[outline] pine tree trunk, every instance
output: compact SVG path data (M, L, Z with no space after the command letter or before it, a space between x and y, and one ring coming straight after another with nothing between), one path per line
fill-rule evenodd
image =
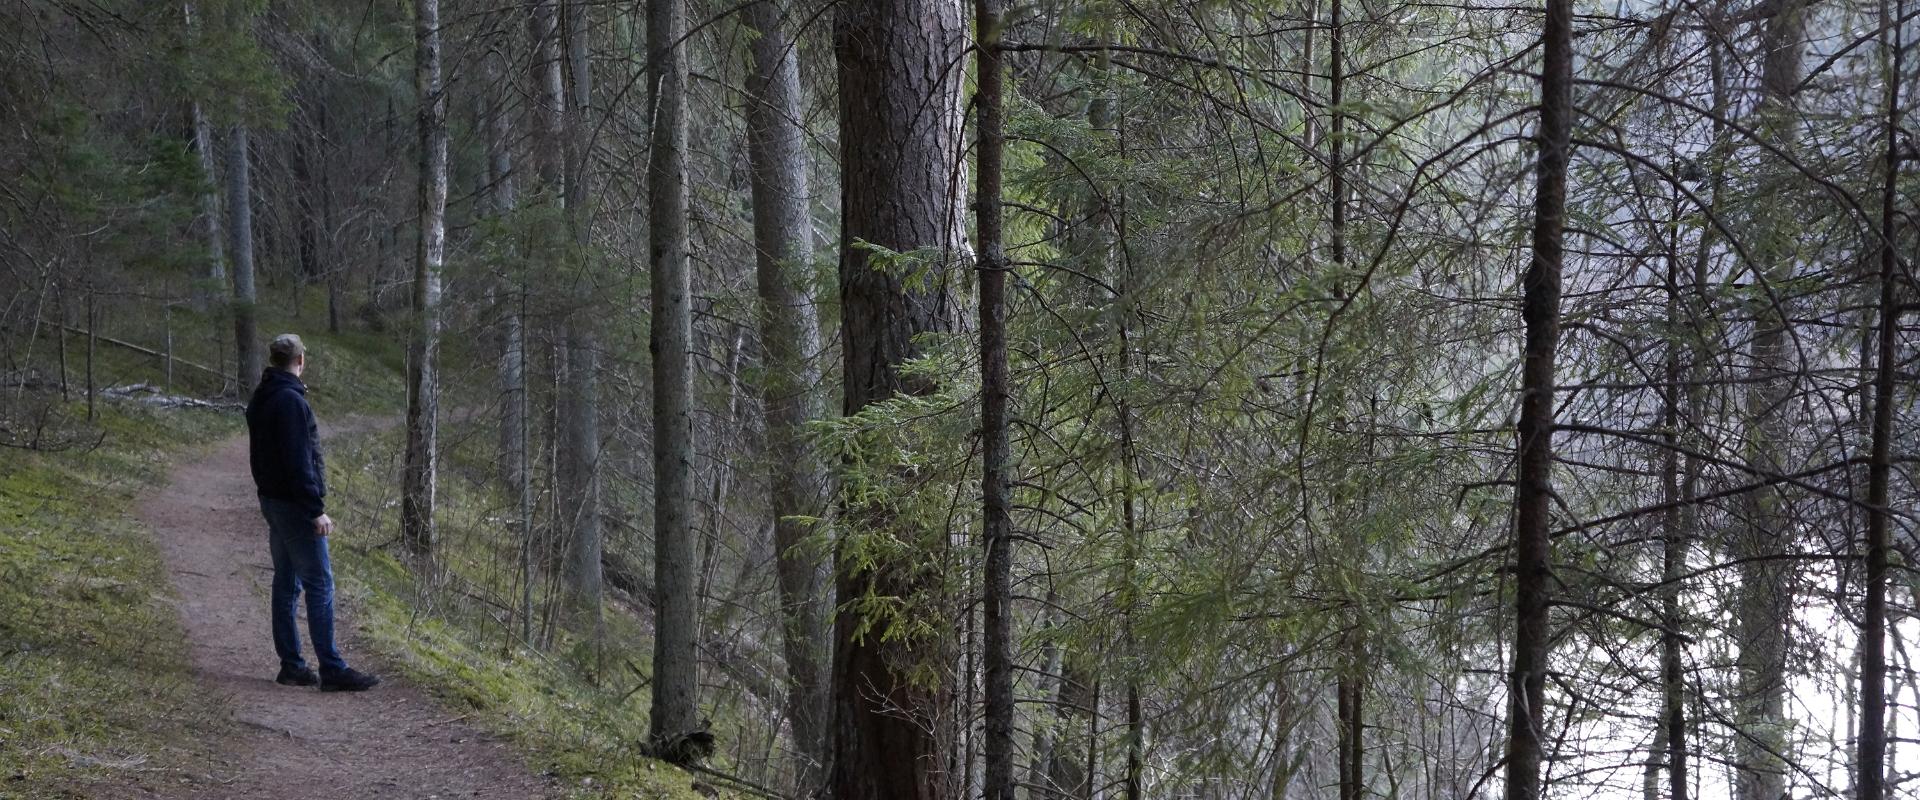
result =
M1062 726L1054 744L1047 771L1049 790L1047 797L1065 800L1091 800L1092 790L1088 755L1095 744L1095 734L1097 725L1095 684L1096 678L1083 656L1069 649L1062 658L1061 678L1056 700L1062 715Z
M517 487L522 483L526 444L525 432L526 354L520 298L525 286L502 280L491 290L496 306L503 309L499 387L500 413L499 418L500 480L505 487ZM507 69L509 58L503 45L496 44L483 58L482 65L487 83L492 87L486 95L483 128L486 139L490 207L495 215L504 217L513 213L518 203L512 150L513 128L509 98L512 94Z
M1515 493L1515 585L1516 611L1512 669L1509 679L1509 733L1506 792L1507 800L1537 800L1544 795L1540 774L1544 755L1545 687L1550 642L1551 560L1550 519L1556 353L1558 341L1566 201L1571 139L1573 61L1571 0L1547 0L1544 29L1536 197L1531 263L1523 279L1522 316L1525 323Z
M412 294L414 317L409 356L408 403L401 517L402 536L409 551L420 556L432 555L435 537L435 495L437 472L437 355L440 320L441 271L445 253L445 211L448 189L448 139L445 123L446 98L441 87L439 0L415 0L415 79L420 149L418 204L419 221Z
M929 247L945 256L958 251L954 176L958 175L958 77L965 32L955 0L877 0L837 5L834 42L839 77L842 208L840 283L846 414L902 393L922 393L932 387L900 376L900 366L919 353L912 339L921 333L952 330L954 313L944 265L933 264L929 281L907 283L896 269L879 270L861 240L903 253ZM843 609L836 616L834 633L832 767L826 793L838 800L943 800L951 790L943 764L952 720L952 685L945 673L952 660L950 640L893 639L885 621L857 636L867 621L858 611ZM842 561L836 571L839 596L920 597L932 581L919 570L934 559L921 554L898 561L884 560L859 569ZM878 511L864 510L858 524L879 527L890 523ZM910 671L932 664L932 680L914 680Z
M224 248L217 181L217 161L211 124L203 107L197 100L190 103L193 146L205 184L203 189L197 192L198 219L207 248L206 270L192 292L192 306L195 311L206 312L226 278L223 250ZM182 4L185 25L190 34L197 34L199 24L194 3L189 1Z
M1682 479L1679 448L1681 385L1687 376L1682 367L1683 346L1676 332L1670 332L1665 346L1662 397L1662 430L1661 473L1662 501L1668 508L1662 515L1663 540L1661 581L1665 584L1662 594L1661 681L1662 707L1655 746L1649 759L1648 784L1650 792L1658 788L1658 764L1664 760L1669 778L1668 789L1672 800L1688 800L1687 740L1683 654L1681 590L1680 579L1684 572L1689 535L1681 503L1688 486ZM1666 289L1667 320L1676 326L1682 318L1677 243L1670 250Z
M1343 107L1345 81L1343 9L1341 0L1332 0L1329 7L1327 68L1329 78L1330 134L1328 138L1331 218L1331 258L1336 270L1344 269L1347 259L1348 194L1345 155L1345 111ZM1336 687L1336 758L1340 800L1360 800L1364 790L1364 773L1362 761L1364 750L1363 716L1364 686L1361 673L1366 664L1356 630L1349 628L1340 649ZM1348 558L1365 559L1365 552L1346 535ZM1337 278L1341 292L1346 292L1344 276Z
M1785 714L1787 634L1793 604L1790 568L1777 557L1791 551L1791 521L1784 494L1768 489L1747 493L1744 527L1734 535L1733 556L1739 560L1737 599L1737 677L1735 716L1736 800L1778 800L1786 792L1786 724ZM1770 292L1757 312L1750 353L1754 383L1747 389L1748 461L1758 469L1777 470L1783 466L1788 435L1785 408L1792 378L1782 282L1793 273L1792 258L1780 241L1791 236L1790 229L1776 214L1776 222L1757 232L1763 244L1753 250ZM1786 143L1793 111L1791 97L1801 77L1806 0L1782 0L1767 21L1760 48L1764 55L1760 131L1777 143ZM1773 198L1754 198L1763 219Z
M576 308L563 324L566 388L560 399L565 430L561 443L561 500L567 523L565 584L576 622L600 639L602 598L599 404L598 399L598 343L592 313L587 307L594 297L589 287L575 295ZM587 49L588 6L579 2L564 2L566 64L571 77L567 112L563 118L564 188L565 214L577 275L576 286L591 287L587 254L591 236L587 194L587 138L591 133L585 117L590 105L592 88Z
M817 313L808 289L813 233L801 87L795 42L782 20L786 8L770 0L748 6L745 19L755 33L752 45L754 67L748 79L748 131L756 253L756 285L761 307L760 337L765 365L765 428L770 474L774 546L788 680L787 710L799 759L795 787L797 796L811 796L827 762L829 624L831 611L823 562L800 547L809 535L808 526L794 517L821 517L829 488L826 468L805 438L804 426L825 415Z
M700 729L696 711L697 673L697 616L695 540L692 524L692 350L687 175L686 65L682 0L649 0L649 104L653 109L649 169L649 255L652 272L650 352L653 359L653 414L655 497L655 651L650 734L656 754L671 759L687 755L677 743Z
M316 150L321 168L317 188L320 208L319 221L321 255L327 294L327 323L329 334L341 333L340 279L345 265L338 260L333 185L333 170L328 168L326 157L333 134L330 124L329 106L323 102L316 110Z
M1009 269L1004 249L1001 201L1002 161L1005 144L1003 97L1002 9L1000 0L976 0L977 61L976 226L978 241L980 355L982 382L983 541L985 552L983 589L984 705L984 797L988 800L1014 800L1013 748L1014 720L1012 630L1012 523L1010 515L1009 373L1006 325L1006 273Z
M558 422L559 396L557 383L564 359L545 357L550 371L538 374L533 367L531 344L537 337L549 343L565 339L550 329L536 334L526 313L535 281L554 283L563 266L554 255L565 251L553 221L561 215L549 213L535 213L525 243L527 262L520 289L521 395L522 425L521 446L530 454L521 463L539 463L538 471L556 491L546 492L541 508L548 512L547 523L536 528L531 502L523 521L527 535L524 571L530 588L534 561L551 570L562 545L562 515L553 511L559 505L558 450L562 445ZM528 27L530 75L529 112L531 177L527 202L543 212L564 199L564 119L566 100L558 0L535 0L529 7ZM541 427L545 437L536 460L533 456L532 416L536 403L531 388L537 376L543 386L551 387L553 402L543 406ZM529 466L520 477L524 495L532 495L533 471ZM530 595L525 605L530 618L534 612Z
M248 129L242 124L231 129L228 142L227 169L229 250L232 261L233 318L236 350L236 387L241 398L248 396L261 376L263 365L256 319L256 295L253 238Z
M1889 490L1892 472L1893 412L1898 339L1900 335L1899 262L1897 251L1897 213L1901 115L1899 87L1902 76L1901 30L1898 24L1886 24L1882 32L1891 51L1889 76L1886 82L1885 157L1879 237L1878 320L1873 375L1873 399L1867 504L1869 517L1866 535L1866 592L1861 624L1860 724L1858 735L1858 800L1882 800L1886 796L1888 755L1886 674L1887 665L1889 542L1892 525ZM1895 3L1893 19L1904 20L1905 2Z
M319 278L321 272L319 194L315 165L317 147L314 133L306 129L302 121L296 119L290 132L293 143L293 152L290 157L295 197L295 239L300 275L294 283L296 315L298 311L299 288Z

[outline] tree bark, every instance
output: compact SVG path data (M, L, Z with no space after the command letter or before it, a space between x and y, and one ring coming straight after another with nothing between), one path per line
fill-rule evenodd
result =
M686 150L687 146L685 24L681 0L648 0L649 101L653 111L648 169L649 255L652 270L650 352L654 363L653 388L656 625L650 738L657 754L670 759L683 754L677 743L700 729L696 711L697 671L697 617L695 539L692 523L692 347Z
M197 100L190 103L193 143L199 166L206 184L197 194L199 219L208 250L203 282L197 284L193 292L193 306L196 311L206 311L219 288L226 280L219 198L215 184L217 172L212 128L204 107ZM185 24L190 34L196 34L199 26L194 2L182 3Z
M565 570L568 599L576 622L599 640L602 633L601 505L599 472L600 448L598 389L598 342L591 309L590 217L587 200L587 140L591 133L586 121L592 89L587 47L588 7L582 2L565 2L562 7L565 24L568 106L562 119L565 214L576 275L573 311L563 324L566 388L560 398L564 428L560 449L561 501L567 523Z
M1737 599L1737 681L1735 708L1736 800L1778 800L1786 790L1786 725L1785 714L1787 631L1793 605L1790 568L1776 557L1790 551L1791 523L1783 494L1765 489L1747 494L1744 529L1734 535L1733 554L1739 561ZM1787 336L1787 313L1777 287L1793 272L1790 257L1777 242L1790 235L1791 226L1777 215L1758 233L1763 245L1756 248L1757 269L1762 271L1772 296L1760 300L1750 352L1754 382L1745 395L1749 433L1748 460L1757 468L1775 470L1784 464L1783 449L1788 433L1784 411L1791 380ZM1761 45L1764 60L1760 109L1762 134L1781 144L1790 141L1787 129L1794 112L1791 97L1801 77L1806 0L1781 0L1766 23ZM1779 202L1773 198L1754 198L1765 220L1765 204Z
M1056 700L1061 710L1062 728L1054 744L1047 772L1049 787L1047 797L1065 800L1089 800L1092 796L1089 753L1096 744L1097 723L1095 682L1097 678L1087 662L1089 658L1072 648L1068 648L1062 657L1061 678Z
M804 425L824 416L818 318L808 288L813 233L801 90L796 43L782 20L786 8L769 0L748 6L744 19L755 32L752 45L753 69L748 78L748 131L756 258L756 287L761 305L760 330L765 377L763 400L770 474L774 546L788 680L787 710L799 759L795 789L800 797L815 792L827 761L829 623L831 611L823 562L803 549L809 527L797 517L820 517L829 487L826 468L805 438Z
M497 306L504 309L499 370L500 408L499 424L500 480L505 487L518 487L522 481L527 442L525 436L526 390L524 325L520 300L525 286L502 280L492 289ZM486 142L489 185L488 200L493 214L500 217L510 215L517 206L517 181L511 144L513 137L507 67L511 59L497 42L483 58L482 67L488 84L482 124Z
M1012 524L1010 513L1009 371L1006 326L1006 273L1009 269L1004 249L1002 218L1002 162L1005 145L1003 100L1002 5L1000 0L976 0L977 113L976 224L979 253L978 267L981 386L983 540L985 553L983 582L984 712L984 797L988 800L1014 800L1013 745L1014 723L1012 628Z
M1556 354L1558 341L1567 186L1571 144L1573 60L1571 0L1547 0L1544 29L1535 216L1532 238L1532 260L1522 282L1522 315L1525 326L1515 491L1516 612L1513 662L1509 682L1509 733L1506 793L1507 800L1536 800L1544 794L1541 779L1545 715L1545 684L1550 642L1551 561L1550 514Z
M1866 591L1861 626L1862 658L1860 679L1861 713L1857 735L1859 800L1882 800L1886 796L1887 752L1886 640L1888 631L1887 588L1891 518L1889 491L1892 469L1893 411L1900 304L1897 290L1900 276L1896 250L1898 185L1900 158L1900 85L1903 61L1900 25L1885 25L1882 35L1889 39L1891 72L1886 81L1885 164L1881 202L1876 351L1873 367L1873 403L1867 504L1869 517L1866 535ZM1904 2L1894 4L1897 13L1891 19L1904 20Z
M250 395L263 370L257 319L249 152L249 133L246 125L236 125L231 130L228 143L227 166L229 252L232 260L233 320L236 350L236 386L241 397Z
M1671 800L1688 800L1687 738L1683 662L1682 614L1680 581L1685 569L1689 534L1681 502L1688 485L1680 477L1681 385L1687 374L1682 368L1682 344L1676 332L1670 332L1665 347L1663 373L1665 380L1661 398L1663 442L1660 465L1662 500L1669 507L1662 515L1663 540L1661 581L1665 584L1662 595L1661 678L1662 709L1655 749L1648 763L1657 764L1664 756ZM1667 319L1675 326L1682 319L1677 244L1668 251L1669 262L1666 283ZM1650 766L1648 786L1657 787L1657 770Z
M1343 637L1339 658L1336 691L1336 757L1340 800L1360 800L1364 791L1364 742L1363 711L1365 690L1362 672L1366 663L1357 632L1357 620ZM1341 292L1345 291L1345 278L1337 273L1346 266L1348 204L1347 175L1345 156L1345 111L1343 107L1345 82L1343 6L1341 0L1331 0L1329 8L1327 62L1331 124L1328 142L1330 168L1329 183L1331 195L1331 254ZM1349 534L1347 545L1348 558L1363 559L1366 555ZM1372 437L1370 433L1367 446L1371 457Z
M437 472L437 356L440 321L441 272L445 254L445 211L448 189L448 137L445 125L446 100L441 78L439 0L415 0L415 81L420 149L418 195L419 222L412 292L414 321L409 352L408 403L401 517L403 539L410 553L420 556L431 555L435 541L435 499Z
M880 269L862 241L900 252L932 250L948 256L959 249L954 200L958 170L958 75L965 34L955 0L876 0L837 5L834 38L839 78L842 197L840 284L846 413L850 415L899 394L931 391L924 381L903 379L899 367L919 353L913 338L922 333L952 330L954 317L944 264L930 265L928 281L907 281L899 269ZM949 795L949 776L942 767L952 714L949 641L895 639L885 619L868 631L861 612L842 607L835 619L833 759L827 792L839 800L941 800ZM856 566L841 559L836 572L839 597L919 597L933 581L914 557ZM876 511L863 511L862 526L891 524ZM914 667L930 665L931 678L914 679Z

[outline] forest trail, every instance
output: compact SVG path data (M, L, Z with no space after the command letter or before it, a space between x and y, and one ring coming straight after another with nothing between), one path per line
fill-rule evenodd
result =
M225 799L298 795L353 800L360 798L532 798L552 795L548 783L524 771L524 760L503 743L480 732L384 666L355 641L353 607L341 608L340 629L343 651L351 663L380 672L384 684L366 693L322 693L314 689L280 686L272 681L278 665L269 634L267 590L271 580L265 529L251 484L245 435L222 443L204 459L175 467L165 487L140 501L138 515L160 544L191 646L200 688L229 710L236 724L228 740L214 744L221 762L212 772L161 796ZM382 425L380 420L349 420L344 427L327 427L326 436ZM312 653L302 625L303 652Z

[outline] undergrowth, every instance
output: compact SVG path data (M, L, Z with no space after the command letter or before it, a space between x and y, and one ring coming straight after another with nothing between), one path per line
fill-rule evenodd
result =
M452 467L443 469L437 500L439 524L435 568L421 571L403 563L394 544L398 503L398 434L384 431L332 444L330 452L330 505L342 527L335 549L336 572L363 638L415 682L435 692L480 727L513 740L529 753L535 769L554 775L577 797L658 798L669 800L701 797L690 774L640 753L646 737L650 640L632 615L611 607L606 612L607 645L598 651L560 626L535 625L534 638L546 640L541 647L529 647L518 632L519 550L507 520L479 478ZM537 580L534 590L544 604L549 587Z

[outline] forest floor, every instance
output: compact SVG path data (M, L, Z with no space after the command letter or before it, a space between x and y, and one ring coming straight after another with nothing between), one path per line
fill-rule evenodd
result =
M384 669L368 648L358 647L353 606L340 608L343 651L352 664L382 673L384 684L366 693L325 693L273 683L277 662L268 633L267 591L271 578L264 527L251 486L245 436L225 440L202 459L175 467L164 487L147 495L138 505L138 514L157 541L178 599L180 619L188 635L196 679L233 718L226 740L213 743L215 769L203 776L184 775L176 791L158 790L157 797L242 798L294 794L336 798L532 798L557 794L551 781L530 774L524 758L499 739L480 732L396 672ZM377 425L362 417L329 435Z

